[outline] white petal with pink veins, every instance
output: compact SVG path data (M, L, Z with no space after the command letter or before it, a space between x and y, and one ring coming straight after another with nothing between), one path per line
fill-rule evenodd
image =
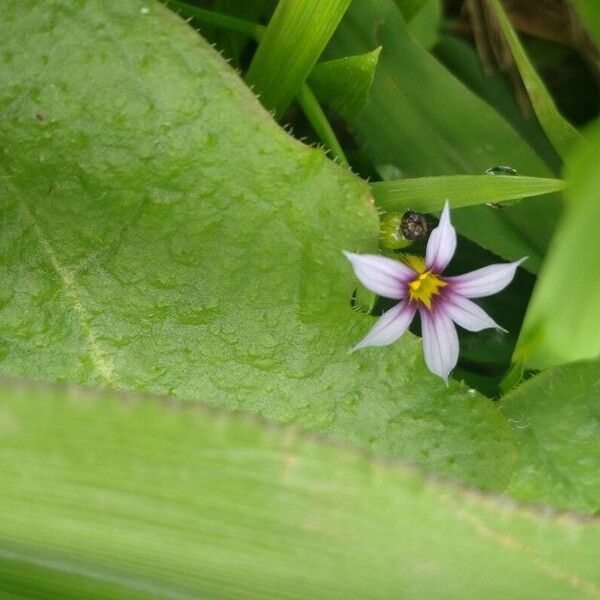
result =
M414 270L399 261L377 255L360 255L344 251L345 255L351 263L357 278L369 290L383 297L394 299L403 299L407 293L407 283L417 276Z
M416 312L416 304L404 300L383 314L377 321L373 327L369 332L351 351L370 346L383 346L391 344L399 338L408 328Z
M456 232L450 221L450 210L448 201L446 201L444 208L440 217L439 225L431 233L427 244L426 255L426 269L431 270L435 273L441 273L449 263L454 255L457 244L457 239Z
M445 277L445 281L449 284L449 290L469 298L477 298L492 295L504 289L512 280L518 267L526 258L523 258L515 262L509 263L491 265L459 276Z
M441 377L447 384L449 374L456 365L458 360L459 348L458 336L454 324L448 315L442 309L431 312L425 308L420 308L424 356L427 366L431 372Z
M479 306L462 295L446 292L440 302L442 310L459 326L469 331L479 331L489 328L494 328L503 329Z

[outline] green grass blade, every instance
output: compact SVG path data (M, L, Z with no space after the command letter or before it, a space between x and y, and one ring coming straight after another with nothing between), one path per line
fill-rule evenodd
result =
M579 145L568 160L565 177L568 183L568 188L565 194L565 210L532 297L525 319L514 358L532 368L541 368L566 362L594 358L600 355L600 278L598 274L598 262L600 255L600 203L597 198L600 187L600 171L598 167L598 157L600 153L600 120L592 130L589 140Z
M524 115L516 100L513 88L505 77L499 72L485 73L480 59L475 48L466 41L450 35L444 35L434 49L435 56L457 77L471 90L499 112L515 129L527 143L529 143L551 168L554 174L559 174L562 162L546 136L538 121L533 114Z
M537 73L528 57L499 0L491 0L491 2L524 84L534 111L548 138L558 154L564 159L572 148L581 140L581 136L575 127L568 122L559 112L554 101L541 78Z
M559 179L513 176L469 175L428 177L371 183L371 189L377 205L386 211L397 211L410 209L426 213L440 211L448 198L453 209L493 202L499 202L547 194L564 190L565 182Z
M363 54L317 63L310 75L308 81L313 91L320 101L327 104L343 117L351 119L357 116L367 103L381 48L381 46L372 51Z
M449 596L466 600L511 598L517 588L522 598L585 600L597 597L600 581L596 558L600 549L600 524L597 518L532 510L499 497L478 493L399 464L375 461L355 450L247 417L151 397L124 397L112 392L95 393L79 388L53 388L0 381L0 594L1 598L80 600L185 600L212 598L227 600L349 600L386 600L410 590L409 597L446 600Z
M442 0L427 0L417 13L407 21L407 28L413 38L423 47L427 49L431 49L438 43L440 36L440 30L443 18L443 4Z
M597 0L571 0L574 6L587 31L597 46L600 47L600 12Z
M274 111L277 118L281 117L302 86L334 32L351 0L280 0L268 26L267 31L260 43L247 74L247 82L260 97L264 106Z

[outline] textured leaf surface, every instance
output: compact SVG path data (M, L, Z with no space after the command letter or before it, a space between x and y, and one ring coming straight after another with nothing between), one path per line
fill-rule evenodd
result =
M598 513L600 509L600 362L594 361L552 368L526 382L504 398L502 409L517 434L520 459L509 488L512 495L520 499L544 503L565 508L573 508Z
M600 185L600 172L598 168L598 155L600 151L600 120L590 132L589 139L579 145L568 160L565 178L568 182L565 211L532 298L521 333L515 359L536 368L544 367L571 361L600 357L600 279L597 275L600 252L600 203L597 198Z
M478 495L395 464L375 462L356 452L250 419L155 399L121 398L108 393L90 398L90 391L30 388L3 382L0 392L0 596L12 598L106 598L225 599L387 598L504 599L518 591L519 598L592 599L600 594L597 562L600 540L600 522L569 515L536 514L500 498Z
M486 487L501 488L508 482L514 457L512 432L490 401L456 383L447 388L424 368L419 340L409 335L392 347L347 354L374 321L351 310L351 298L356 282L341 250L376 251L379 227L366 184L313 149L296 142L276 125L225 62L185 24L163 6L139 2L111 3L94 0L83 4L67 2L29 6L8 2L0 28L7 59L0 70L1 184L0 368L6 373L160 392L246 410L333 434L388 455L402 456Z
M352 3L330 44L329 51L331 56L361 53L379 46L383 47L371 92L369 105L351 125L362 146L377 166L393 166L407 177L461 174L483 174L486 169L499 165L507 165L517 170L520 175L548 177L552 175L545 164L508 123L488 105L468 90L411 38L399 12L392 0L366 0ZM524 267L534 272L538 270L558 213L557 198L541 198L507 208L501 214L487 207L472 207L458 211L453 216L453 221L461 233L500 256L511 260L526 255L531 258Z

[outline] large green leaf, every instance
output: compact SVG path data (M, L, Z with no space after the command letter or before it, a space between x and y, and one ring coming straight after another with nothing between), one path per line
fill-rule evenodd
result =
M598 168L598 154L600 150L600 120L590 132L590 138L578 146L568 161L566 175L569 186L566 195L565 215L559 226L551 249L537 284L528 310L514 359L536 368L572 361L600 357L600 279L597 274L600 251L600 203L597 198L600 185L600 172Z
M350 308L356 282L341 250L376 251L379 228L366 183L329 161L321 151L302 145L279 128L227 64L186 24L162 5L145 2L109 3L100 1L27 4L5 1L0 33L6 59L0 68L1 206L0 265L0 368L4 373L160 392L248 411L330 433L388 455L401 456L489 488L502 489L509 479L514 458L514 438L504 418L488 400L456 382L447 387L424 368L419 340L409 335L392 347L347 354L374 321Z
M350 125L362 146L383 174L382 167L393 166L407 177L452 174L483 174L486 169L499 165L507 165L517 170L521 175L546 177L552 175L547 166L507 122L487 104L468 90L411 38L400 14L392 0L366 0L352 3L330 44L329 53L333 56L362 53L381 45L383 49L371 91L369 105ZM535 272L539 268L558 214L557 198L530 199L500 212L486 207L473 207L455 212L453 219L461 233L504 258L515 259L526 255L530 257L524 267Z
M520 460L510 485L511 494L520 499L546 503L565 508L573 508L600 513L600 361L560 366L550 369L521 385L503 399L503 411L513 426L518 439Z
M501 599L513 596L554 600L597 598L600 591L597 557L600 550L600 522L579 517L531 511L504 499L478 494L390 462L376 462L348 448L331 445L289 429L266 426L248 416L230 416L201 406L184 406L168 400L97 395L77 389L44 389L2 382L0 388L0 591L2 598L163 599L217 598L224 599L367 599L410 598Z

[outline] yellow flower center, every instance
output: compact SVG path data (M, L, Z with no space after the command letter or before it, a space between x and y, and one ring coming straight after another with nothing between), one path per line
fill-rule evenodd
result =
M408 283L409 300L420 302L430 309L433 296L439 294L439 290L448 284L430 271L425 271L425 263L422 258L412 255L405 255L402 260L418 273L418 277Z

